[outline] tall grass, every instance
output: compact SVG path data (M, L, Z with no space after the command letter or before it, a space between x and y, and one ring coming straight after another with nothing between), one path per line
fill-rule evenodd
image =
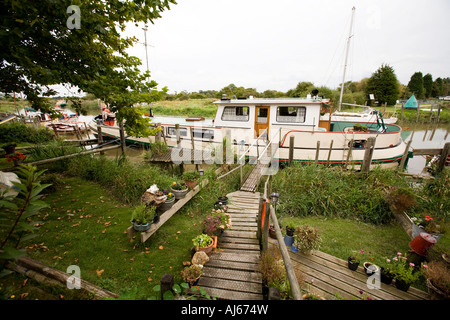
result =
M81 177L87 180L95 181L109 190L119 200L129 204L137 204L143 194L151 185L155 184L160 188L168 188L177 178L161 170L161 168L153 165L137 163L132 163L120 158L113 159L102 156L81 156L70 160L67 172L68 174Z
M318 216L348 218L355 218L361 221L379 224L388 222L392 217L388 205L385 200L385 194L388 186L407 187L407 182L391 170L374 169L367 175L361 175L357 173L344 171L339 168L328 168L312 164L305 166L297 165L280 170L273 180L271 189L275 189L281 194L277 208L278 214L296 217L303 217L311 215Z

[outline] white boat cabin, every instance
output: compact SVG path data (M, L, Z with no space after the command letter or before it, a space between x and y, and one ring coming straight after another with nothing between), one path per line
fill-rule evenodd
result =
M219 106L214 120L214 127L219 128L239 129L254 132L254 138L258 137L267 127L269 136L270 136L272 131L288 127L296 130L307 131L326 131L330 129L330 121L320 121L321 112L330 108L328 99L310 98L263 99L250 97L249 99L229 99L223 98L219 101L213 102Z

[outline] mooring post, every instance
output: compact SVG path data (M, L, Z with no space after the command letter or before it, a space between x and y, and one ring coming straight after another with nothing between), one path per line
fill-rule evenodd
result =
M410 145L411 145L412 140L413 139L409 140L405 149L405 151L403 155L400 163L398 167L398 170L403 170L405 165L406 160L408 155Z
M126 145L125 136L123 120L119 122L120 133L120 137L121 147L122 155L126 156Z
M320 149L320 141L317 141L316 151L315 160L315 164L318 164L319 153Z
M447 142L444 146L440 155L440 157L438 165L438 170L437 168L438 173L442 172L443 168L444 169L450 150L450 142Z
M294 142L295 138L292 134L290 137L289 146L289 166L291 166L293 161L294 147Z
M164 294L167 291L172 291L172 287L174 286L174 276L171 274L165 273L161 278L161 283L160 287L161 291L160 290L161 296L161 300L163 300Z
M329 151L327 161L327 166L331 165L330 164L330 158L332 150L333 144L333 142L335 141L331 140L330 147L329 146Z
M368 172L370 167L371 162L374 149L375 141L375 137L370 137L367 139L363 162L361 168L361 172Z

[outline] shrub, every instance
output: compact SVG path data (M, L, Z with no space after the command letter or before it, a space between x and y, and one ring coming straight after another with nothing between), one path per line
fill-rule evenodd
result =
M47 142L53 140L55 137L53 131L45 127L41 127L37 129L33 126L25 124L21 122L15 122L11 123L8 123L0 126L0 141L9 142L15 141L16 142L41 143Z

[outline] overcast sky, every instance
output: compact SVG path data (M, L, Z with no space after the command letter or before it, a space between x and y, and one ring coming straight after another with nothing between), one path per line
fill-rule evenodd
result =
M450 1L446 0L360 0L208 0L178 0L178 4L174 5L149 27L147 32L149 68L153 79L163 86L167 86L171 93L185 90L189 92L208 89L219 90L231 83L240 86L255 88L260 92L269 89L284 91L294 88L299 81L309 81L318 86L324 85L333 88L337 87L342 80L346 43L349 32L352 8L356 7L349 55L346 80L358 81L369 76L384 63L393 67L400 82L407 84L413 72L431 73L433 78L450 76L450 18ZM126 34L134 34L141 41L129 52L143 60L143 70L147 69L144 41L144 32L141 27L129 27Z

